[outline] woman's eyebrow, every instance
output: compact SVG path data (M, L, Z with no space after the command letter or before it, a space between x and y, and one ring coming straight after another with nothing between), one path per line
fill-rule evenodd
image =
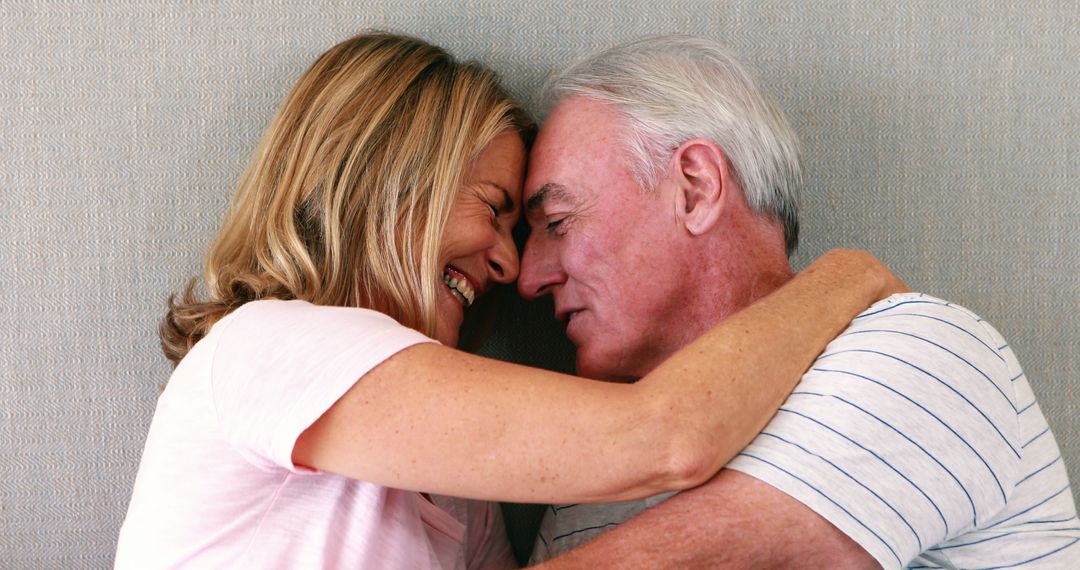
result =
M513 213L516 209L516 205L508 190L500 184L490 181L482 181L478 184L486 185L500 190L502 194L502 202L498 206L498 210L502 213Z

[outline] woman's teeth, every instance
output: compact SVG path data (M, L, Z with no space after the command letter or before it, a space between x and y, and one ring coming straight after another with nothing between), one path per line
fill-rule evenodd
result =
M443 280L452 293L467 307L471 306L475 299L475 293L467 279L463 278L452 277L448 272L444 271L443 276Z

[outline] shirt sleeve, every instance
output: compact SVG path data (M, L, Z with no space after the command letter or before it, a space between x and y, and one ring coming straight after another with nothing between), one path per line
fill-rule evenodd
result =
M1020 462L1017 405L1005 363L987 329L970 312L934 298L913 294L893 297L872 307L854 320L851 326L827 347L765 429L728 467L761 479L810 507L862 546L885 568L900 568L924 550L990 519L1007 501Z
M371 369L401 350L418 343L434 341L414 330L404 327L386 315L366 309L318 306L302 301L256 301L243 306L214 326L225 326L215 352L211 370L212 392L216 416L223 435L246 460L263 469L283 468L293 471L297 470L291 460L293 448L298 437Z

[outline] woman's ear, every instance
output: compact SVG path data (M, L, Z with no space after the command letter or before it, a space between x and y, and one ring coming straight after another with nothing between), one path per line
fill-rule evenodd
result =
M676 219L693 235L702 235L714 227L720 217L729 189L725 186L729 179L726 161L722 152L716 144L705 138L695 138L684 143L674 152L670 164L675 185Z

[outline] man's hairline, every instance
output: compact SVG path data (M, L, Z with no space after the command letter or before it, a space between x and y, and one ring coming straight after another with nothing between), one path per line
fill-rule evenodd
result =
M657 145L656 141L641 135L641 129L637 129L633 126L640 123L620 104L596 94L560 88L549 89L546 96L550 109L548 116L557 108L572 99L587 100L605 106L615 115L617 121L616 146L621 152L621 159L625 161L636 182L637 192L647 194L653 191L660 182L663 163L670 160L676 149L665 151L665 157L650 156L644 162L634 149L633 136L642 137L646 147ZM708 134L700 133L685 139L690 141L697 136L711 141L721 152L728 167L732 172L732 177L745 200L749 198L742 184L741 176L736 173L726 150ZM781 230L785 243L785 254L789 257L795 250L787 251L787 232L780 214L748 207L751 215L762 220L781 224Z

